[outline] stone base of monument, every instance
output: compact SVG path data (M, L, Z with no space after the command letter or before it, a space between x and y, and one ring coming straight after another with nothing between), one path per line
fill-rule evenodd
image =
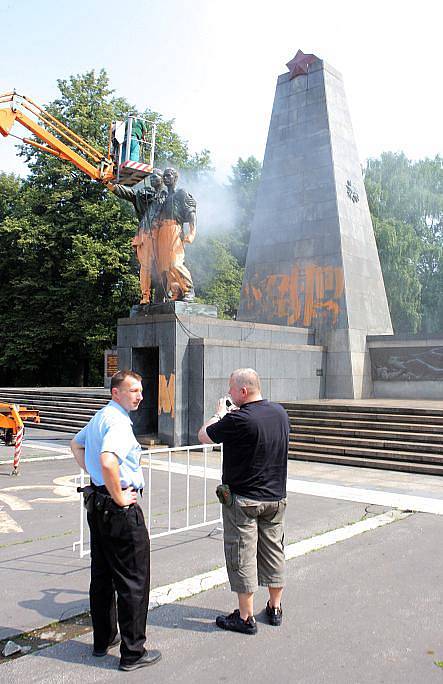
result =
M170 313L184 315L197 315L217 317L217 307L214 305L208 305L194 302L176 301L171 301L155 304L140 304L131 306L130 317L150 316Z
M261 377L263 394L266 398L277 401L320 398L324 395L325 349L315 344L312 329L225 320L216 317L216 307L185 302L169 302L161 305L133 307L130 317L118 320L117 340L118 368L132 368L143 377L144 399L138 411L132 417L136 434L156 434L161 442L173 446L196 443L198 428L214 413L217 399L227 393L229 375L235 369L241 367L254 367Z

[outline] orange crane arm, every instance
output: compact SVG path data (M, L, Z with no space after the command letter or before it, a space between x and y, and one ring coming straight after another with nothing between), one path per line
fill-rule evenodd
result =
M69 161L91 178L99 181L106 182L115 178L114 165L110 155L106 156L97 150L50 114L28 98L12 93L0 94L0 104L10 103L10 108L0 108L0 133L6 137L10 132L13 124L17 121L31 132L44 143L44 145L25 137L24 142L60 158ZM21 110L26 109L36 117L36 121Z

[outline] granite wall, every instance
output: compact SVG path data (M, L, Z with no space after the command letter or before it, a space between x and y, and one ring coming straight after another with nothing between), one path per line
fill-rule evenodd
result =
M374 394L375 398L420 399L443 400L443 333L427 335L368 336L368 344L372 367L372 376L374 387Z
M157 316L138 316L118 320L118 351L120 367L131 367L143 376L145 403L134 416L134 428L137 435L149 433L156 423L159 440L174 446L195 443L199 427L214 412L217 399L227 393L229 374L238 367L254 367L261 376L264 396L273 400L307 399L320 398L324 395L324 347L314 345L312 330L286 326L276 326L224 320L202 316L164 314ZM146 364L148 358L158 365L157 379ZM152 395L157 397L156 405L147 398Z
M308 72L291 79L289 72L278 77L243 284L238 318L245 321L310 327L315 329L316 342L327 347L326 396L333 398L358 398L372 395L372 384L366 334L391 334L392 329L382 275L357 151L341 74L318 58L309 68Z

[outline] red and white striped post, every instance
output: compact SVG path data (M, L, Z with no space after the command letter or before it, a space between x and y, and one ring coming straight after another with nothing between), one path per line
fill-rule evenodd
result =
M18 469L20 461L24 429L24 425L19 413L19 407L13 405L11 411L15 417L18 428L16 435L14 453L13 470L11 475L18 475Z

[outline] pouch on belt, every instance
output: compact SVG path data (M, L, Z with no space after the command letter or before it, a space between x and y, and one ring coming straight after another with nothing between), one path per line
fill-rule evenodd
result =
M229 485L225 484L219 484L216 489L216 494L220 502L228 507L232 505L233 501L233 496L231 491Z
M96 492L93 486L89 485L84 486L76 488L78 492L83 494L83 499L84 505L88 513L92 513L94 509L95 505L95 498Z

